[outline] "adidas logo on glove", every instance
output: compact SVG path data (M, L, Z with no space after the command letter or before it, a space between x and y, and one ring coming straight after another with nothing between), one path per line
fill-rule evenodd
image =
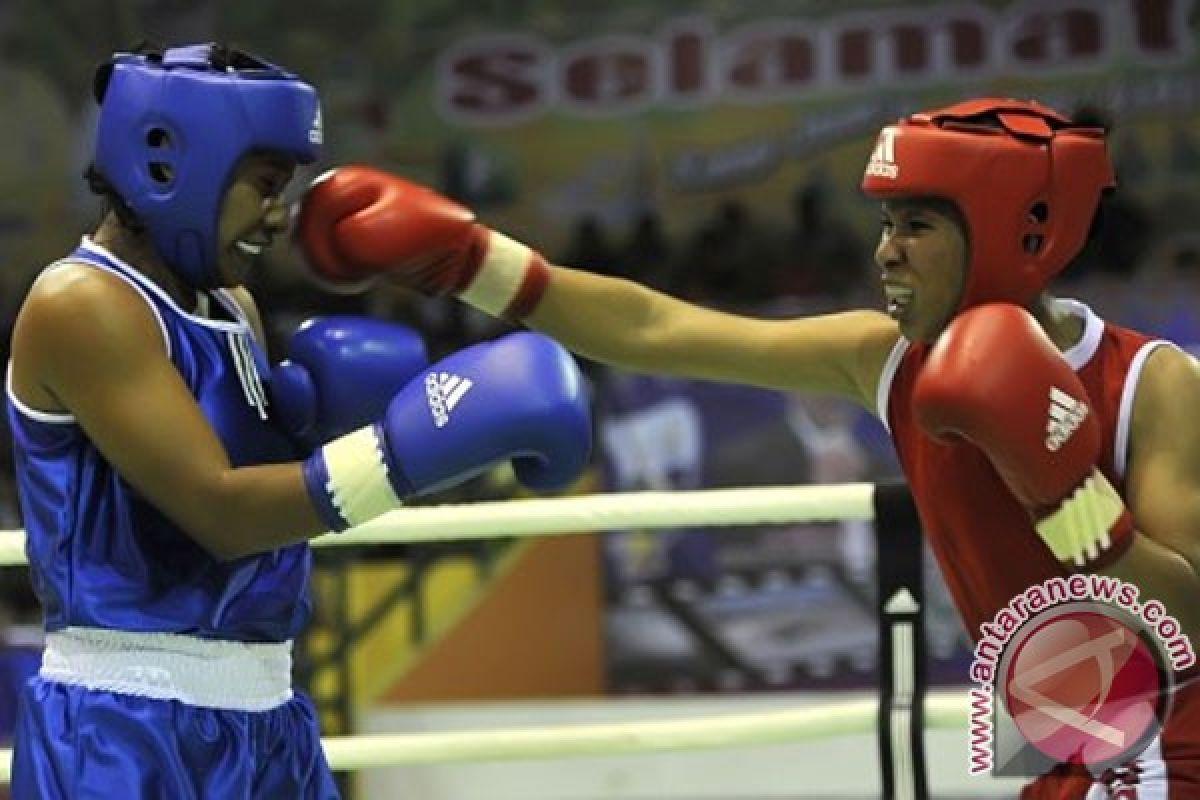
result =
M1088 405L1056 387L1051 387L1049 394L1050 403L1046 431L1045 445L1050 452L1057 452L1077 429L1089 412Z
M472 380L445 372L427 374L425 378L425 387L429 405L436 427L441 428L450 422L450 413L473 385Z

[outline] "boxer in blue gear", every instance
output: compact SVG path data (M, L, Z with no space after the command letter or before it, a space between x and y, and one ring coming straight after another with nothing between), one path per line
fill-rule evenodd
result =
M400 505L405 491L378 498L378 453L334 444L398 426L395 388L425 380L423 349L408 330L344 320L314 322L293 341L288 364L269 367L253 300L241 284L255 259L288 224L281 193L296 165L318 159L321 135L316 93L299 78L258 59L207 44L156 53L120 54L98 72L95 90L101 109L90 184L107 198L110 210L76 251L45 269L25 299L15 325L6 388L33 583L44 607L47 642L39 674L23 691L15 738L13 790L15 798L329 798L338 795L321 749L316 717L309 700L291 689L291 642L309 619L307 540L327 530L329 497L311 497L304 454L337 476L337 497L362 520ZM448 486L512 455L539 459L556 484L570 478L587 459L587 408L574 364L542 336L494 345L502 353L444 426L420 441L426 452L388 452L388 468ZM509 432L511 386L489 398L490 376L510 369L523 378L522 431ZM456 433L475 403L469 441ZM432 407L409 404L406 413L430 415Z

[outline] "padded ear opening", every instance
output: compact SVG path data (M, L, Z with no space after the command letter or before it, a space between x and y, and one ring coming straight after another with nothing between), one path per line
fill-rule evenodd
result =
M170 184L173 180L173 169L171 165L165 162L157 162L152 162L148 165L151 178L156 182L164 186Z
M1048 222L1050 212L1049 205L1043 201L1038 201L1031 206L1027 213L1027 221L1034 225L1043 226ZM1042 249L1045 243L1045 235L1040 233L1027 233L1022 238L1022 251L1029 255L1037 255Z
M150 147L156 149L165 149L171 147L170 135L167 131L161 128L154 128L146 133L146 144Z
M147 131L145 138L146 145L155 151L156 160L152 160L148 165L148 171L152 180L164 187L172 182L174 177L174 169L168 161L157 159L169 158L172 145L172 137L168 131L160 127L154 127Z

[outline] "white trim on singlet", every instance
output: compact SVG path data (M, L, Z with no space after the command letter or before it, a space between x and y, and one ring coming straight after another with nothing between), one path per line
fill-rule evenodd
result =
M171 358L173 350L165 321L144 287L131 276L140 276L130 267L113 256L105 249L90 243L86 236L81 243L82 248L111 259L129 270L129 274L121 270L113 269L106 264L75 258L62 259L53 263L43 271L43 275L64 266L75 265L99 269L120 279L136 291L149 308L157 323L161 333L167 357Z
M1151 340L1141 346L1130 363L1125 379L1120 401L1114 441L1113 457L1114 467L1117 477L1123 479L1126 474L1130 433L1134 403L1137 390L1145 364L1150 355L1161 346L1176 346L1167 340Z
M1112 784L1105 784L1098 781L1093 782L1085 796L1085 800L1105 800L1111 797L1135 797L1139 800L1168 800L1170 787L1167 765L1162 755L1161 734L1154 738L1142 753L1130 763L1114 769L1114 778ZM1136 790L1133 794L1123 793L1119 790L1126 788ZM1120 781L1126 777L1131 781L1127 784ZM1129 775L1130 770L1136 770L1135 774Z
M222 288L216 290L211 293L226 310L243 324L248 339L256 343L265 350L267 345L266 341L260 341L258 329L252 322L248 311L237 299L231 290Z
M22 401L15 393L12 386L12 365L11 360L7 363L5 379L5 390L9 401L21 415L39 423L59 425L76 424L76 419L73 414L62 412L51 412L34 409Z
M1104 321L1085 304L1069 298L1056 298L1054 302L1057 309L1081 318L1084 323L1084 332L1077 343L1063 351L1062 355L1073 370L1077 371L1087 364L1096 353L1103 337Z
M888 407L891 387L901 362L910 344L906 338L900 337L893 346L882 368L876 393L876 411L883 425L890 431L890 426L888 420Z
M1167 766L1161 750L1161 734L1154 738L1150 744L1135 761L1140 769L1138 780L1136 797L1140 800L1168 800L1169 790L1169 778Z
M61 268L68 266L80 266L99 269L120 279L136 291L149 308L159 328L163 341L167 357L171 357L172 347L166 324L157 308L143 287L121 270L113 269L104 264L78 258L67 257L53 262L44 268L39 278ZM49 424L74 424L77 420L73 414L61 412L48 412L32 408L17 397L12 387L11 366L11 359L6 370L6 392L9 399L17 410L23 415L34 421ZM84 237L80 247L123 264L133 274L133 270L110 254L107 250L92 243L88 237Z
M212 296L216 298L229 314L242 323L253 333L253 326L250 325L249 317L245 310L228 289L218 289L212 292Z
M1079 341L1062 353L1064 357L1073 370L1079 370L1095 355L1102 339L1105 323L1086 305L1078 301L1066 298L1058 298L1055 302L1060 309L1083 319L1084 331ZM890 431L888 420L888 410L891 387L901 362L911 342L902 336L894 345L882 369L876 393L876 412L884 426Z
M240 319L236 321L212 319L183 310L168 293L140 272L85 236L81 242L80 248L94 253L119 265L122 270L108 270L126 277L154 295L182 317L199 325L227 332L246 333L248 325Z
M220 290L215 294L234 320L216 320L185 311L159 286L104 247L96 243L88 236L83 236L80 243L81 249L97 257L96 261L71 256L52 262L42 272L42 276L70 264L99 269L120 279L138 293L152 313L160 331L168 360L174 356L168 328L160 310L151 297L151 293L182 317L196 324L228 333L245 335L252 339L257 338L245 312L237 302ZM18 398L12 389L11 360L6 368L5 389L7 396L19 413L32 420L48 424L74 424L76 420L74 414L44 411L33 408ZM104 261L115 263L116 268Z

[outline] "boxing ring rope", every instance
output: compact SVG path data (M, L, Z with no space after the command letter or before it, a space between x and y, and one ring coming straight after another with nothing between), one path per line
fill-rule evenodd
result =
M531 760L788 744L837 736L869 733L874 730L878 705L875 701L854 701L801 710L701 716L677 720L657 720L520 729L485 730L462 732L326 737L323 741L327 757L335 770L352 770L407 764L488 761ZM947 692L929 696L926 708L926 728L961 728L967 724L969 698L963 692Z
M679 720L648 720L636 722L411 734L332 736L322 738L327 760L335 772L417 764L538 760L578 757L624 755L786 744L873 732L879 707L874 701L855 701L802 710L702 716ZM967 724L969 699L963 692L943 692L930 695L925 704L926 729L961 728ZM0 784L10 782L11 749L0 749Z
M825 486L775 487L689 491L653 491L515 500L408 508L390 512L364 525L339 534L327 534L310 541L313 547L456 541L583 533L630 528L670 528L695 525L722 526L874 519L872 483L857 483ZM0 530L0 566L25 564L23 530Z
M878 731L884 748L899 746L903 728L911 724L926 728L962 728L968 719L968 699L962 691L925 696L910 706L911 697L900 697L900 717L892 709L896 694L885 685L879 701L858 701L794 710L616 723L434 733L325 737L322 742L333 770L355 770L406 764L541 759L756 746L797 742ZM835 485L598 494L588 496L528 499L401 509L350 531L318 537L311 542L318 547L473 540L688 526L724 526L877 519L880 489L871 483ZM0 531L0 566L25 564L23 530ZM9 781L11 751L0 749L0 784ZM895 796L924 796L923 763L921 767L915 790L899 791ZM892 651L886 638L881 643L881 658ZM885 786L892 787L891 773L885 761ZM923 754L907 752L908 757L923 759Z

